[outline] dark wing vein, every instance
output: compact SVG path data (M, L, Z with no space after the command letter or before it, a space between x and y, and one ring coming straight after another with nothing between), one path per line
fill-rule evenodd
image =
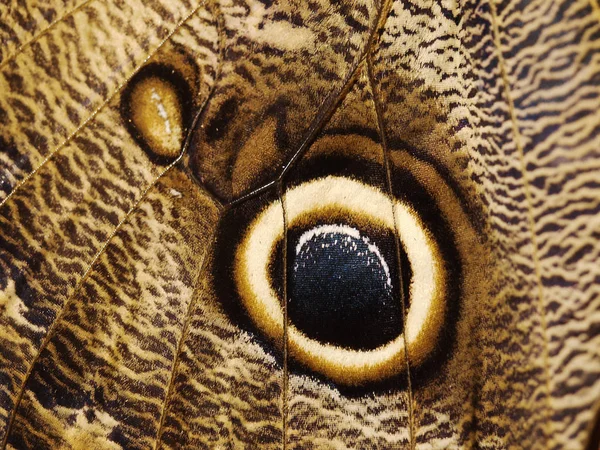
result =
M182 350L195 304L197 285L199 278L203 272L206 260L207 251L202 258L199 265L198 273L194 282L194 290L184 318L182 333L177 344L175 355L168 384L162 406L156 437L154 449L156 450L159 446L162 436L164 425L168 411L169 402L172 392L174 381L179 365L179 356ZM222 22L223 18L220 10L216 4L214 4L219 40L219 58L216 71L215 82L203 105L198 111L190 128L181 158L189 145L193 131L205 108L214 93L216 85L221 75L225 49ZM220 208L224 207L217 198L207 191L205 192L215 203ZM212 242L216 236L216 232L213 232Z
M131 79L169 40L179 29L183 25L193 16L204 3L204 1L202 1L174 27L164 39L160 42L158 46L153 49L144 60L131 71L128 75L113 91L102 104L97 107L76 129L59 144L55 149L51 151L39 165L16 184L11 191L0 203L0 208L13 196L18 189L22 186L44 166L51 160L53 156L63 148L81 132L110 102L127 84Z
M390 198L393 198L393 191L391 170L390 163L390 152L383 116L382 106L380 100L380 96L374 81L373 70L372 53L367 54L367 76L373 97L374 108L377 118L379 131L383 150L383 159L386 187ZM407 330L406 319L407 314L406 307L407 304L404 289L404 283L402 279L402 260L400 256L401 243L399 238L400 234L396 218L396 209L392 206L391 210L394 224L394 236L396 255L396 263L398 268L399 284L399 293L402 310L403 324L403 329ZM404 344L406 357L406 369L409 404L408 410L409 420L409 437L410 441L409 448L411 449L415 448L415 439L413 401L410 364L407 353L408 345L406 333L403 333Z
M321 103L317 109L317 114L313 120L304 139L297 149L281 170L275 179L256 189L234 200L229 204L236 206L249 200L274 187L283 180L285 176L308 149L323 126L332 115L339 104L343 99L355 80L358 69L365 58L373 43L378 30L380 29L388 15L391 8L391 0L383 0L379 8L374 26L370 31L369 36L365 45L343 82L340 89L332 91Z
M495 2L490 2L491 14L493 28L494 40L501 72L505 95L508 106L515 144L520 162L524 188L525 200L527 207L527 223L533 248L532 253L537 289L538 304L544 349L543 350L543 362L545 377L547 412L546 430L548 438L552 439L553 434L552 430L553 426L551 400L548 334L544 295L539 256L539 248L536 235L530 185L524 155L524 149L513 100L510 84L507 73L506 63L502 52L500 30Z
M326 97L318 109L318 113L310 127L305 139L283 168L276 180L243 197L239 200L244 201L275 185L277 189L278 198L282 208L284 236L283 247L283 313L284 317L283 342L283 375L282 402L283 406L282 421L282 449L287 450L288 404L289 399L288 392L288 307L287 276L287 213L284 195L284 177L292 168L295 162L307 151L318 132L331 116L352 85L360 66L370 52L377 32L384 23L391 8L391 1L383 1L378 12L374 26L370 33L365 46L355 64L349 72L340 90L332 93Z
M283 386L282 390L283 408L282 427L283 431L282 436L283 444L282 446L283 450L287 450L288 404L288 349L288 291L287 287L288 241L287 228L288 220L284 192L284 185L282 180L277 185L278 191L278 197L282 207L283 221L283 238L282 249L283 256L282 260L283 282L283 311L284 319L283 342Z
M167 167L145 188L140 197L114 229L94 257L72 293L67 299L47 332L30 364L19 388L14 405L11 411L1 448L5 449L21 401L28 381L35 365L41 354L50 341L56 328L68 307L93 268L105 251L113 238L136 210L149 192L171 168L178 164L182 157L183 153ZM93 119L127 83L144 64L166 43L174 33L192 17L205 2L200 2L190 13L185 16L165 38L147 57L113 92L105 102L101 105L69 136L33 171L15 187L0 205L4 204L24 182L36 173L55 154L77 135L85 125Z
M41 30L36 34L34 35L28 40L15 49L15 51L7 56L4 60L0 62L0 70L4 67L19 54L25 49L37 41L55 26L75 13L90 3L95 0L84 0L84 1L70 10L66 12L59 18L52 22L45 28Z

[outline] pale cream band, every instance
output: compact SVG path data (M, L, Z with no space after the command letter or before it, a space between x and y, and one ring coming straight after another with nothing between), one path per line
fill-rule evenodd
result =
M388 195L376 188L344 177L329 176L302 184L287 191L284 197L288 227L293 227L304 214L317 215L334 209L393 231L397 229L413 273L409 290L411 302L406 316L405 337L402 333L392 341L373 350L354 350L319 342L308 337L290 323L287 329L289 354L299 362L334 381L350 385L357 385L390 377L405 370L406 352L412 362L419 364L433 348L444 320L445 276L439 248L413 208L398 199L392 203ZM270 282L269 265L277 245L283 238L284 227L282 205L274 201L252 222L236 252L235 278L243 304L254 323L263 333L276 342L282 343L284 318L282 303ZM408 352L404 351L406 341Z

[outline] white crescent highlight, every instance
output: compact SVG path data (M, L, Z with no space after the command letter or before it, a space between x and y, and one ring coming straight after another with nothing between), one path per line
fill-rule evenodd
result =
M288 353L300 363L334 381L347 385L358 385L391 377L404 371L407 354L412 364L420 364L435 345L445 316L445 279L444 266L437 244L413 208L399 200L392 201L387 194L374 187L343 177L329 176L302 184L287 191L284 197L287 215L288 227L292 227L307 213L314 215L325 214L333 208L345 215L357 217L393 231L398 230L400 240L406 252L413 274L409 290L410 302L403 333L393 340L373 350L355 350L318 342L308 337L292 324L287 324ZM283 300L276 293L269 280L269 265L277 244L284 238L282 204L274 201L256 217L246 232L236 252L235 272L234 276L243 304L256 327L276 343L282 344L284 332Z

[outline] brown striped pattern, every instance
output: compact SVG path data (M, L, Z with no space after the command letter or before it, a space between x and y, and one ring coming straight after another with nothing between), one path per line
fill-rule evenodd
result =
M425 0L272 1L246 0L84 0L37 2L11 0L0 6L0 440L8 448L101 448L304 449L393 448L584 449L600 406L600 180L600 10L596 0L491 0L458 2ZM285 336L271 343L243 315L225 258L251 218L272 202L286 209L278 194L311 178L331 174L360 180L399 198L417 199L417 182L433 201L415 205L440 229L460 271L459 290L443 340L428 365L404 368L401 376L384 384L350 391L286 359ZM130 133L120 99L131 78L153 62L180 72L193 95L187 152L170 165L156 163Z

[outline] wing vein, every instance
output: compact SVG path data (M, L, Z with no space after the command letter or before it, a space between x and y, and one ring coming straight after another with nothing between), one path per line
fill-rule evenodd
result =
M131 79L169 40L198 10L205 2L202 1L174 27L164 39L159 43L157 47L150 52L143 61L134 68L128 75L113 91L102 104L97 107L77 128L58 145L55 149L51 151L39 165L14 186L10 193L0 202L0 208L32 177L44 167L52 158L56 154L80 133L110 102L127 84Z
M179 365L179 357L186 337L190 319L194 309L198 279L204 270L208 248L200 261L198 273L194 282L194 291L184 319L184 323L181 336L177 344L175 355L167 388L165 397L163 401L154 447L155 450L159 447L162 437L164 426L168 411L169 402L172 392L174 381ZM203 105L199 110L194 119L189 131L184 148L180 157L181 158L189 145L194 130L196 125L214 92L218 81L221 77L224 48L224 40L222 18L221 12L216 1L213 5L215 10L219 41L219 59L215 79L215 83ZM213 200L219 209L223 209L221 202L205 188L205 193ZM216 238L216 233L213 233L213 245Z
M288 291L287 287L288 241L287 229L288 220L284 192L284 186L281 180L277 187L279 200L282 208L283 222L283 256L282 260L283 290L283 314L284 318L283 335L283 375L282 398L282 449L287 450L288 407L289 398L288 387L288 378L289 374L288 361L288 327L289 323L288 314Z
M10 433L12 429L25 389L26 385L41 354L48 344L65 313L68 307L85 282L94 267L106 250L113 238L119 231L137 209L144 200L149 192L158 182L181 158L181 156L163 170L144 190L139 198L113 230L94 257L81 278L77 283L73 291L62 306L56 317L46 333L34 357L28 367L24 377L17 393L16 399L11 412L1 448L4 450L7 445Z
M494 42L498 58L506 100L512 125L514 140L520 162L525 198L527 206L527 220L533 248L532 254L537 288L538 306L542 331L543 349L543 362L545 377L547 417L546 432L549 440L552 440L553 432L549 360L549 347L544 296L539 255L539 248L536 235L531 192L528 178L522 139L510 86L506 64L502 50L499 22L495 1L491 1L490 5Z
M383 151L383 158L386 187L391 200L393 197L393 189L390 162L390 151L384 124L383 113L378 91L374 80L372 54L370 51L367 57L367 76L370 88L373 96L373 100ZM407 330L406 321L407 314L406 301L402 276L402 262L400 252L401 245L400 241L395 209L392 202L391 210L394 226L394 237L396 253L396 263L398 268L399 290L403 321L403 330ZM408 357L408 345L406 333L404 331L403 336L404 343L409 406L408 404L409 424L409 448L414 450L415 446L414 414L413 405L413 395L410 364Z
M69 11L65 13L59 18L52 22L45 28L41 30L27 41L22 44L12 53L8 55L4 60L0 62L0 70L4 67L17 56L25 49L34 43L42 37L48 32L55 26L61 22L77 12L90 3L95 0L84 0L84 1Z
M198 272L195 278L192 296L185 315L183 328L181 336L178 341L175 351L175 358L173 363L165 397L162 405L160 418L155 441L154 450L158 449L162 438L165 423L168 411L169 401L172 394L175 377L180 361L179 355L182 351L194 308L196 304L195 300L197 297L198 281L205 267L207 259L206 257L210 249L207 248L200 261ZM216 238L216 233L214 231L211 244L214 245Z

